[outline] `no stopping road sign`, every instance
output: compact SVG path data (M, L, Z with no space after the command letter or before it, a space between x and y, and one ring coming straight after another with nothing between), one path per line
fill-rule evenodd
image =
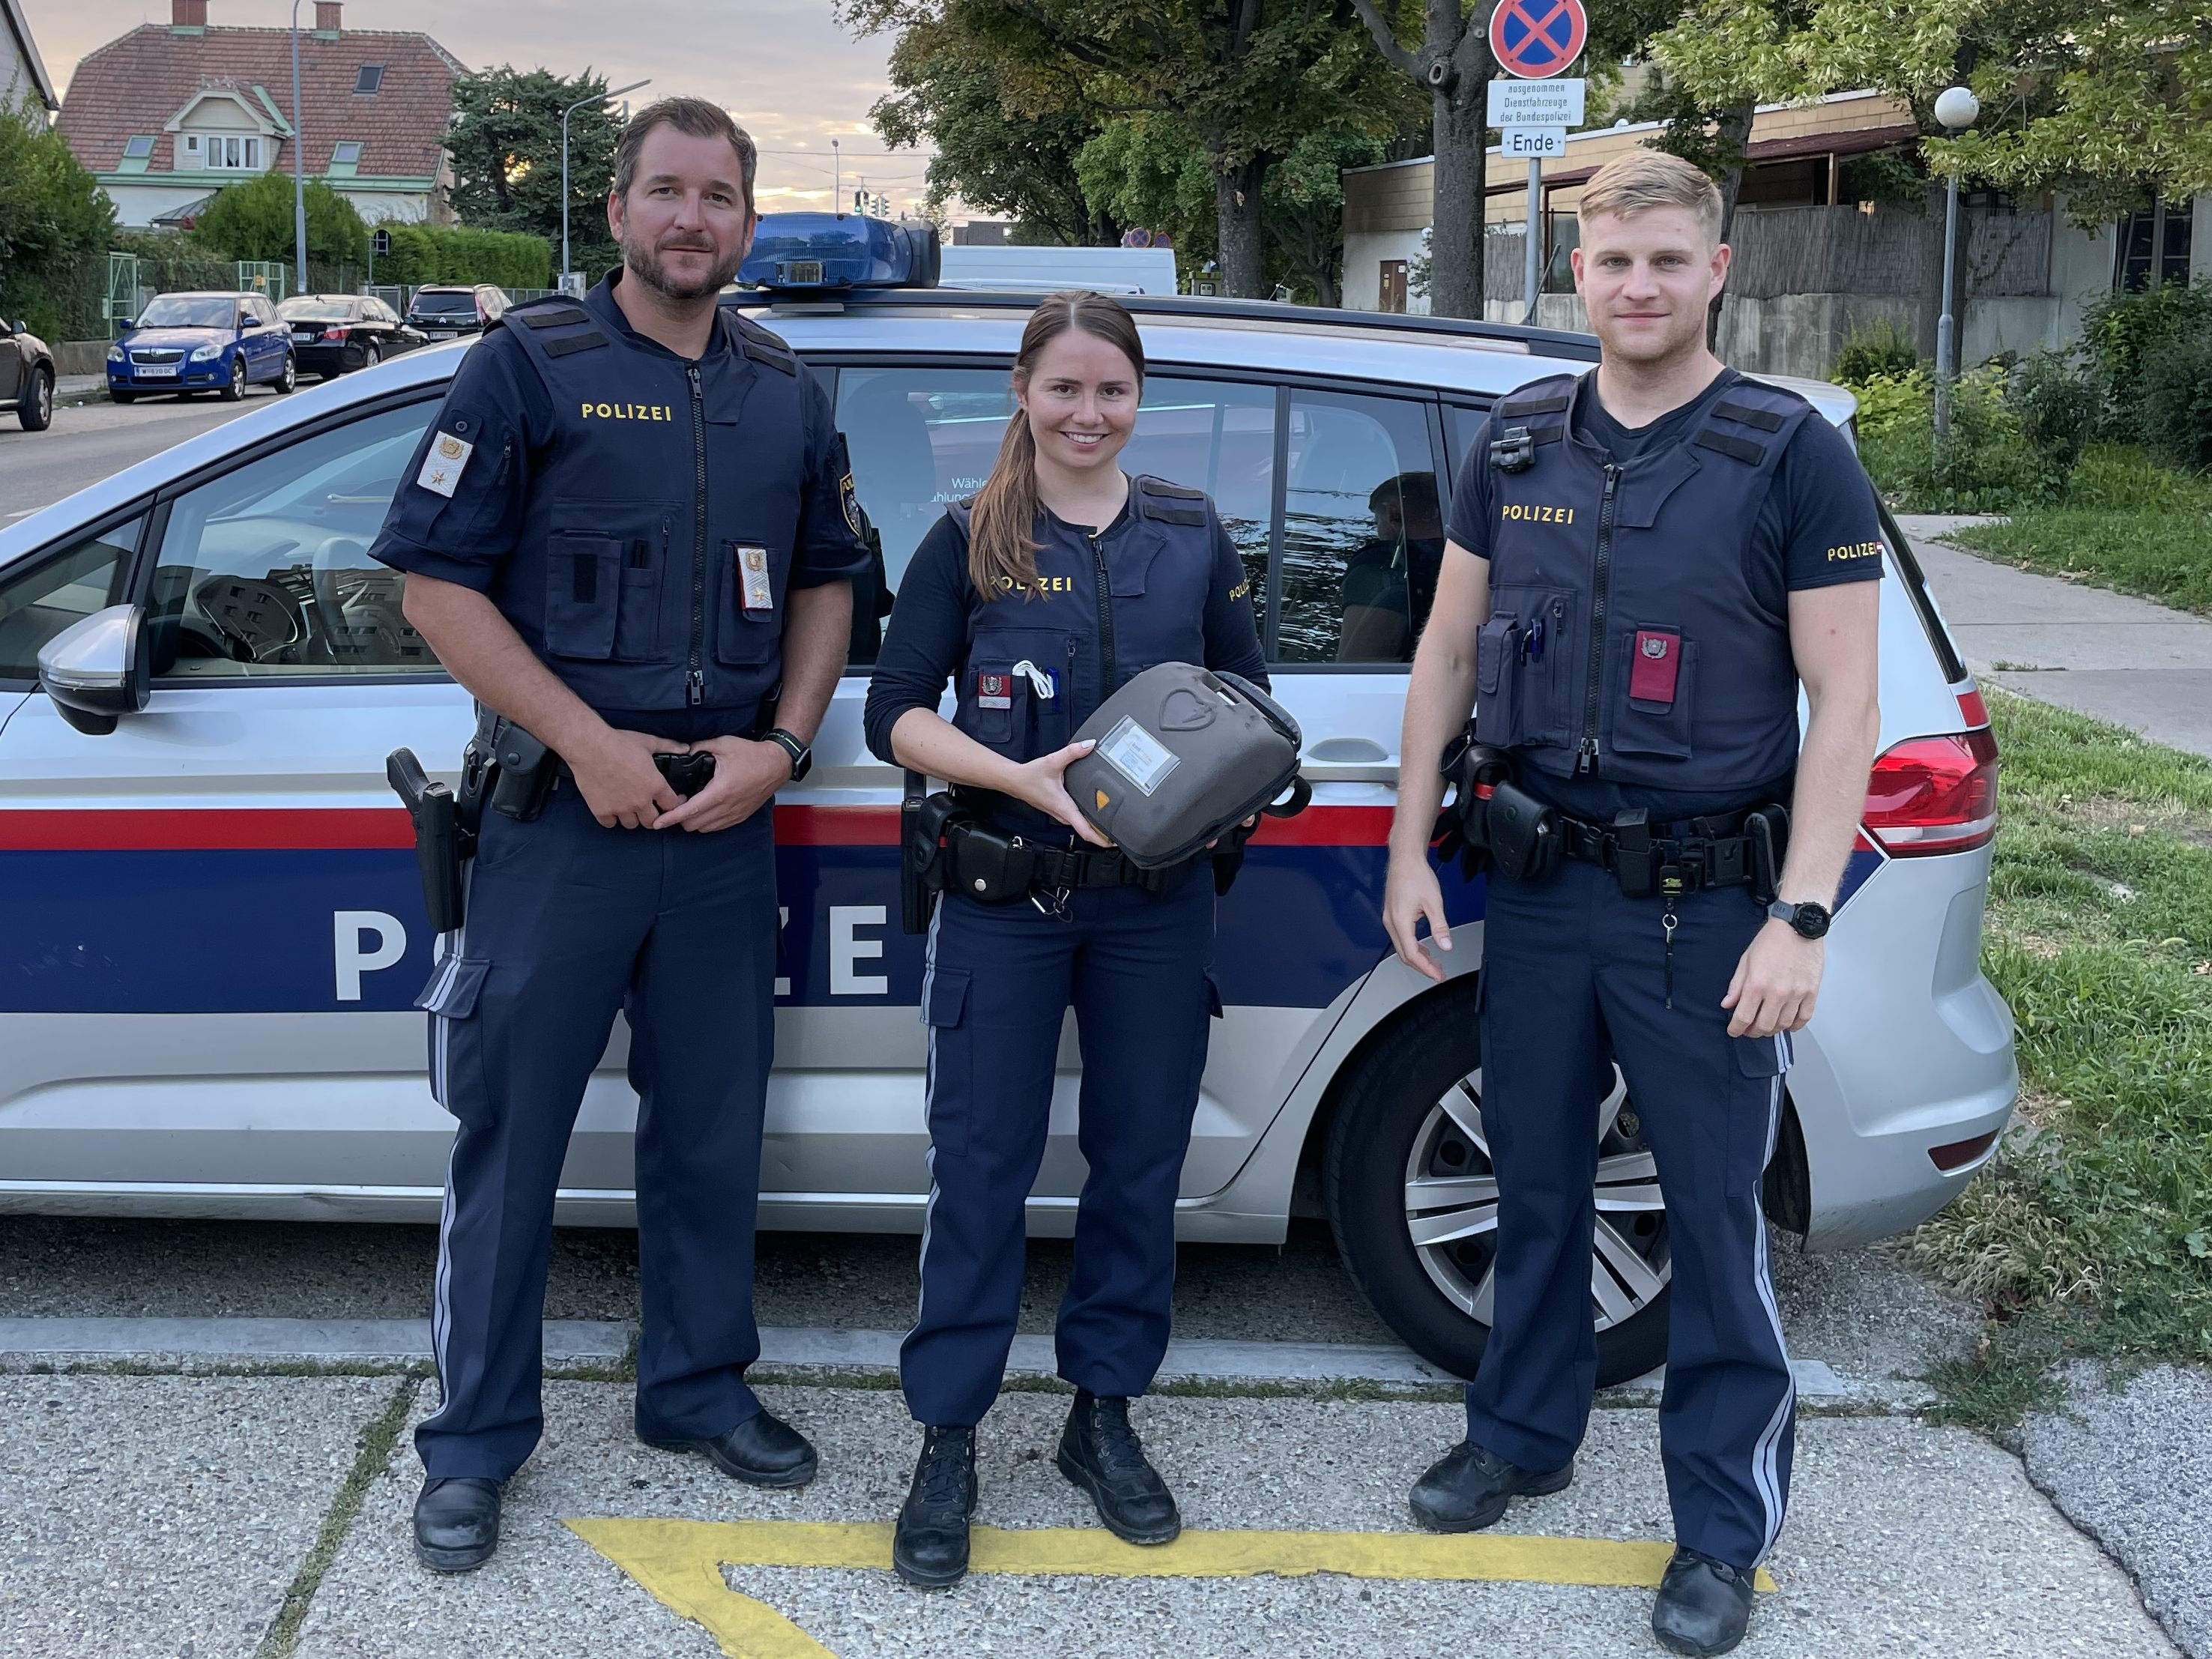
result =
M1541 79L1561 74L1580 56L1586 40L1588 22L1582 0L1499 0L1491 16L1488 32L1490 47L1500 69L1518 78Z

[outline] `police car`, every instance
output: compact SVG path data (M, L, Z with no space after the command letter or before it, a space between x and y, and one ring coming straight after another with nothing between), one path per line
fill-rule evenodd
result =
M0 532L0 1209L105 1214L428 1220L437 1215L452 1127L426 1089L423 1017L410 1008L434 961L405 817L385 787L385 756L403 744L451 775L471 726L471 706L402 617L401 580L366 551L467 341L322 385L195 438ZM1249 568L1277 695L1302 724L1312 808L1263 829L1220 915L1218 1022L1181 1191L1182 1238L1271 1243L1293 1215L1327 1214L1370 1301L1417 1351L1469 1375L1487 1328L1496 1202L1478 1111L1480 884L1448 888L1459 945L1437 988L1392 959L1379 912L1397 772L1437 758L1396 753L1421 549L1434 546L1460 459L1486 406L1516 386L1595 359L1589 337L1510 326L1161 296L1133 300L1152 368L1125 465L1209 491ZM1821 1249L1907 1229L1943 1206L1990 1152L2017 1090L2009 1013L1978 966L1995 817L1996 753L1984 710L1902 538L1890 524L1881 595L1881 747L1835 925L1819 1016L1802 1036L1765 1197L1771 1218ZM899 777L866 753L860 724L877 605L863 601L852 664L817 744L813 773L775 805L783 932L762 1218L773 1228L917 1231L925 1204L921 941L901 932L896 876ZM781 288L731 296L799 350L830 391L884 557L885 600L928 526L985 479L1011 410L1006 377L1030 300L900 285L915 250L888 228L842 220L814 247L787 236L757 274ZM1591 1304L1607 1381L1637 1374L1662 1358L1671 1263L1668 1221L1632 1100L1618 1085L1589 1103L1599 1152ZM568 1224L629 1222L633 1111L620 1028L582 1106L557 1208ZM1030 1230L1066 1235L1082 1179L1071 1026ZM1826 418L1849 421L1845 392L1802 383Z

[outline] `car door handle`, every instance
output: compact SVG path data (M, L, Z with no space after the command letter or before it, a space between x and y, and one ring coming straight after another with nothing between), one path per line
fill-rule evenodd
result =
M1389 759L1389 750L1369 737L1326 737L1311 744L1305 753L1307 760L1324 764L1349 764L1380 763Z

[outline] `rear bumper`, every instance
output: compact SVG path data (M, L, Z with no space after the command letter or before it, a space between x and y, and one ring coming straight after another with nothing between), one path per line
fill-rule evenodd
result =
M330 375L356 371L365 365L365 355L361 347L349 346L295 346L294 354L297 371L303 374Z

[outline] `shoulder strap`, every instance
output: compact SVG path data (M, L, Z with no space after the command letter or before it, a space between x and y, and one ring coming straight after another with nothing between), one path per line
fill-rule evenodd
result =
M552 295L509 308L500 319L495 319L485 331L507 326L510 337L525 346L526 354L543 368L544 362L583 351L609 347L611 342L585 308L566 295Z
M1546 378L1519 387L1499 400L1492 411L1501 422L1518 421L1527 417L1564 414L1570 407L1578 376L1562 374Z
M1203 491L1176 484L1150 475L1141 475L1134 480L1143 516L1164 523L1202 526L1208 522L1210 502Z
M722 307L719 312L735 337L732 343L748 356L795 378L799 360L781 337L729 307Z
M1778 454L1802 420L1817 414L1808 401L1795 392L1756 380L1740 379L1722 394L1689 441L1695 447L1723 455L1748 466L1762 467Z

